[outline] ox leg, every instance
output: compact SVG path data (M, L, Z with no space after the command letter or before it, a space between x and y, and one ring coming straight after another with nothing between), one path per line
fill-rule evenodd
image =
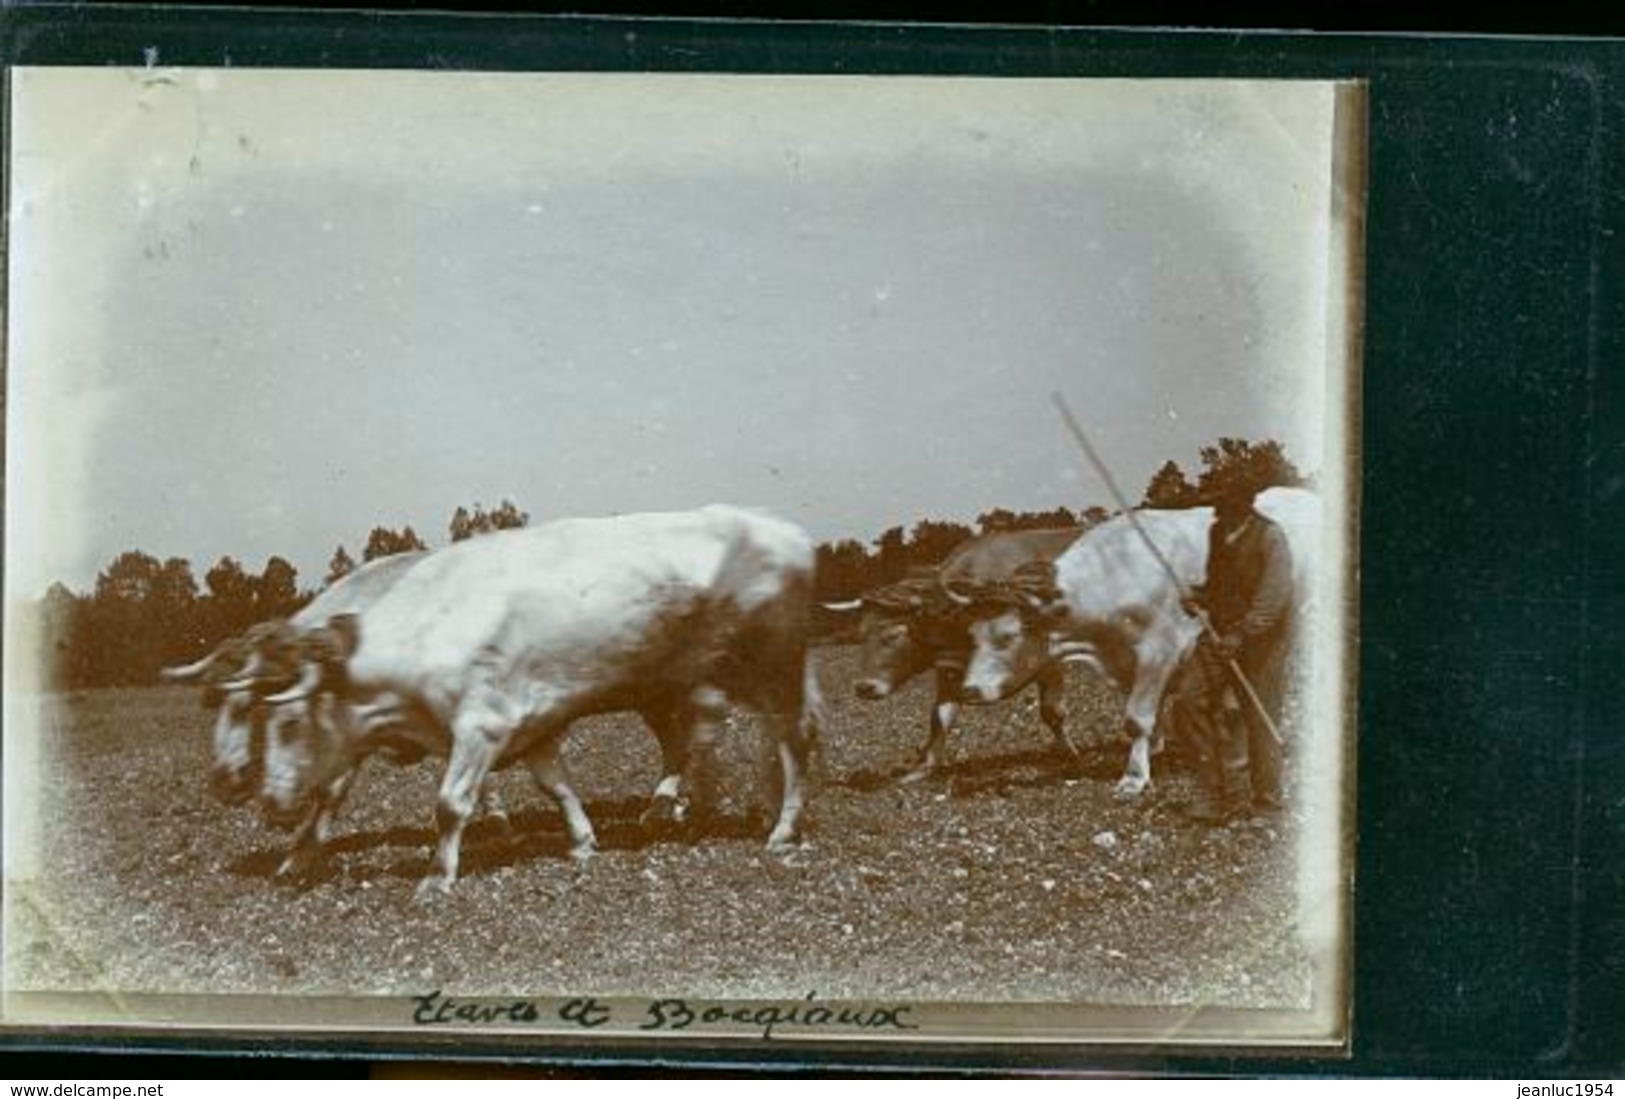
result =
M641 817L640 824L648 826L669 822L681 823L687 818L688 805L683 786L683 778L688 756L687 731L674 720L669 712L643 712L644 719L654 731L661 748L662 760L662 774Z
M787 739L782 739L777 746L780 768L780 792L778 817L768 839L768 847L773 850L783 850L793 846L798 837L800 815L804 807L804 770L805 754L797 750Z
M683 822L692 811L703 813L715 807L714 746L726 717L726 698L718 689L708 687L695 688L688 699L657 711L643 711L643 717L655 730L662 749L663 775L640 822L647 824L660 821Z
M453 745L436 806L436 822L439 835L434 866L418 888L419 900L427 900L437 894L448 894L457 879L462 834L474 812L484 782L507 739L507 731L460 717L452 724Z
M527 763L538 785L557 802L564 817L571 839L570 858L583 865L596 852L596 837L590 821L579 798L575 792L561 754L564 738L562 732L543 736L538 748L527 758Z
M727 698L721 691L705 685L692 692L686 714L686 726L679 738L686 748L686 758L683 773L689 792L689 800L696 811L703 814L713 811L718 803L716 784L716 745L727 719Z
M515 832L504 800L496 788L494 778L489 777L481 786L477 804L477 814L489 820L495 828L505 836L510 836Z
M1125 797L1136 797L1150 784L1150 741L1148 736L1136 729L1130 748L1129 758L1124 774L1119 780L1116 787L1116 794Z
M962 670L939 667L936 671L936 696L931 709L928 739L921 749L913 766L898 781L901 785L921 782L939 771L945 765L947 739L957 719L960 708L959 699L963 678Z
M1058 746L1068 755L1075 765L1081 767L1083 760L1082 753L1066 732L1065 725L1066 713L1064 701L1064 668L1059 662L1050 664L1037 677L1040 716Z
M332 821L340 810L360 771L359 765L343 772L320 791L310 812L294 837L292 848L277 870L277 877L296 879L308 876L319 866L323 847L329 834Z
M778 779L779 811L776 823L769 836L768 847L776 851L786 850L799 839L801 817L805 807L812 755L819 745L822 733L821 708L816 696L809 694L800 716L794 719L776 718L772 723L777 733L776 746L779 763Z
M1160 704L1174 663L1173 657L1162 658L1154 657L1138 660L1138 672L1128 701L1127 718L1133 729L1133 740L1126 769L1116 786L1116 794L1125 797L1138 797L1151 783L1151 751Z

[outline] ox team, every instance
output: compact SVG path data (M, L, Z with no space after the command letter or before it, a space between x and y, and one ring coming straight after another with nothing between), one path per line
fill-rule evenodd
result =
M1257 493L1243 482L1220 507L1139 511L1133 523L1123 514L1092 528L988 535L964 544L937 570L870 593L860 600L865 671L856 688L860 698L882 698L925 669L936 668L938 688L928 738L910 779L942 766L948 734L961 702L988 703L1012 697L1030 683L1037 684L1043 720L1069 753L1077 755L1062 726L1059 665L1073 659L1093 664L1124 692L1132 744L1118 793L1137 796L1149 785L1153 740L1168 689L1203 630L1187 605L1195 592L1223 605L1221 654L1242 656L1256 678L1265 669L1265 706L1279 708L1281 671L1309 595L1320 517L1318 497L1303 489L1277 488ZM1207 721L1227 738L1202 753L1200 795L1191 815L1215 823L1239 814L1229 791L1250 765L1233 732L1239 720L1256 721L1229 683L1210 673L1205 694L1188 685L1179 694L1181 716L1223 708L1218 720ZM1268 534L1270 566L1287 581L1262 585L1261 560L1251 560L1247 575L1238 576L1222 558L1216 575L1208 575L1210 543L1256 539ZM1273 757L1259 735L1251 737L1263 759L1262 809L1280 793L1269 786ZM1269 614L1242 626L1262 596ZM1207 756L1219 750L1228 768L1221 776Z
M461 837L493 769L521 761L560 807L579 861L594 851L595 834L559 752L576 718L607 712L638 713L658 739L664 767L647 816L680 816L712 795L700 778L731 701L761 714L778 764L771 772L778 809L767 843L781 849L798 840L810 759L825 717L808 649L815 547L804 531L775 517L719 504L692 512L568 520L483 536L436 551L380 559L337 583L291 619L259 626L168 677L205 683L205 704L216 708L214 790L228 802L257 796L273 823L300 825L281 873L304 873L316 865L329 826L364 759L376 753L400 763L433 756L447 760L436 807L439 844L419 895L445 893L457 878ZM903 781L920 780L942 766L959 704L995 702L1037 684L1043 721L1070 757L1079 754L1064 730L1060 664L1073 659L1091 662L1124 690L1134 741L1119 792L1138 795L1150 781L1151 744L1165 690L1201 631L1188 592L1229 583L1231 603L1253 596L1207 571L1211 509L1140 512L1137 532L1120 516L1093 528L988 535L961 546L939 568L872 592L845 609L860 616L864 665L856 694L877 701L928 669L938 677L927 741ZM1294 600L1301 600L1318 526L1318 501L1304 490L1274 489L1239 510L1243 522L1281 533L1278 566L1289 555ZM1204 806L1216 805L1237 775L1237 737L1226 732L1202 769ZM1211 674L1185 700L1229 723L1235 696ZM1214 645L1220 655L1237 655L1234 630ZM1291 630L1277 627L1265 642L1284 648ZM1150 536L1172 570L1135 539Z

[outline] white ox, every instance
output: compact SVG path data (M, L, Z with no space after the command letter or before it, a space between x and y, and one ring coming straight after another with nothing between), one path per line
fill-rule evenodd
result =
M268 737L262 798L269 810L289 814L381 742L409 742L449 759L437 802L438 845L432 870L420 886L420 896L450 890L457 877L461 836L481 784L493 766L521 758L563 811L577 860L595 850L595 835L559 754L570 722L595 713L636 711L666 744L705 746L715 739L729 698L762 714L779 762L778 814L768 845L781 848L797 838L808 755L820 731L819 695L807 658L807 630L814 552L806 533L781 520L733 507L713 506L691 512L569 520L476 538L434 553L406 573L377 602L355 614L337 616L297 639L302 669L298 684L266 700L274 706L309 700L313 723L274 723ZM658 793L672 794L677 780L667 775Z
M177 682L200 682L205 686L204 705L215 709L210 787L216 798L229 805L241 804L253 796L263 777L266 726L308 719L305 703L295 701L271 708L263 695L294 683L299 668L273 669L265 655L276 650L282 638L316 628L333 616L358 612L373 604L401 578L428 555L420 552L395 555L368 562L331 585L290 619L260 623L190 665L164 669L164 678ZM296 833L290 851L278 868L278 876L297 876L314 869L332 822L360 771L358 764L333 778L318 794ZM493 790L482 790L482 806L491 816L505 820L505 814ZM413 755L391 755L396 763L413 762ZM293 820L272 820L277 825L290 825Z
M290 627L297 631L312 629L334 615L355 612L371 604L426 555L422 552L390 556L368 562L324 590L317 598L286 621L276 620L257 624L240 637L231 638L193 664L163 669L163 678L173 682L199 682L205 687L204 706L216 708L210 788L227 804L239 804L252 796L263 760L255 750L256 727L263 722L261 699L252 688L265 686L272 680L262 654L277 631Z
M1010 696L1057 658L1085 658L1097 664L1127 695L1127 716L1134 738L1118 793L1137 796L1149 783L1152 739L1161 702L1168 682L1197 639L1201 626L1180 607L1180 593L1204 582L1212 508L1204 507L1181 510L1142 510L1135 513L1141 531L1154 542L1178 580L1177 586L1126 516L1119 515L1083 534L1033 586L1009 585L1001 597L981 602L971 629L973 649L964 680L966 695L982 703ZM1307 604L1320 526L1320 500L1309 490L1276 487L1258 495L1256 509L1283 527L1292 556L1295 618Z

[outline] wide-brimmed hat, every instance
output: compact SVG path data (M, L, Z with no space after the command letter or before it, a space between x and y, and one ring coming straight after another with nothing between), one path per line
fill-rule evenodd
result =
M1223 480L1218 484L1197 494L1195 498L1197 506L1216 506L1225 502L1246 504L1250 505L1259 493L1267 487L1260 478L1243 473Z

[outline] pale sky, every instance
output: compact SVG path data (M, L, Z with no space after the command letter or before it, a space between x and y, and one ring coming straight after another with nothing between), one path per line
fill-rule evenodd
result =
M281 553L315 586L340 541L357 557L371 526L409 524L438 545L455 506L512 497L537 520L727 502L761 506L803 524L817 538L870 538L926 517L970 522L983 510L1110 504L1063 430L1047 395L1063 391L1133 497L1170 457L1195 474L1198 447L1223 435L1282 439L1301 468L1319 471L1341 447L1323 431L1328 332L1334 89L1326 83L387 73L24 68L13 71L7 560L10 591L33 596L56 578L84 591L113 556L127 549L190 559L197 577L228 553L255 571Z

